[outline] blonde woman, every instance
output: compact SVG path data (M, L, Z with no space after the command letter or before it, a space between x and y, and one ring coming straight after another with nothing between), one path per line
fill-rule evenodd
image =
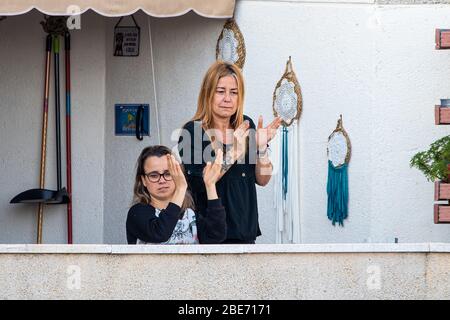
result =
M206 187L207 197L207 206L201 211L194 212L194 204L192 198L187 190L187 183L182 168L172 154L171 150L164 146L152 146L144 149L138 158L134 189L134 204L129 210L126 223L127 239L129 244L181 244L220 243L225 239L226 233L225 211L217 194L215 185L220 175L222 154L218 153L217 162L207 164L203 173L203 180Z
M242 73L237 66L221 61L217 61L209 69L204 77L198 100L197 110L192 120L184 125L178 144L179 152L184 166L187 171L189 187L197 206L204 209L207 205L207 190L202 178L203 169L208 161L213 161L216 152L221 150L225 157L217 185L217 192L221 198L226 211L227 233L226 240L222 243L255 243L257 236L261 235L258 219L258 213L256 185L265 186L270 181L272 170L272 165L268 155L268 144L276 134L277 130L281 123L281 119L276 118L267 127L263 127L263 119L260 115L257 128L253 121L243 113L244 97L244 83Z

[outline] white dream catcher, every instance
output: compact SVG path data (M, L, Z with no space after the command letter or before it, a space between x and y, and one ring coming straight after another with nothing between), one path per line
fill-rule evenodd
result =
M276 155L277 170L275 176L276 181L275 186L275 205L277 212L277 243L297 243L301 242L300 231L300 205L299 201L300 191L299 182L300 176L299 167L300 163L299 146L300 148L298 121L301 114L303 101L300 87L292 65L291 57L289 57L285 72L277 84L273 96L273 108L274 116L282 118L282 134L277 136L275 143L279 151Z
M245 45L244 38L235 20L232 18L225 23L222 31L217 42L216 51L216 60L222 60L226 62L236 64L241 70L245 63L246 53L246 49Z

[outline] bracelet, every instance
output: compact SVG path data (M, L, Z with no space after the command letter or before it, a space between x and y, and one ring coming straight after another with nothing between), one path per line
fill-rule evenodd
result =
M259 158L263 158L267 155L269 150L270 150L269 146L267 143L266 149L262 152L259 150L257 150L258 159Z
M270 144L267 144L265 150L266 152L267 148L268 150L270 146L268 145ZM260 151L261 150L257 149L257 152L260 153Z

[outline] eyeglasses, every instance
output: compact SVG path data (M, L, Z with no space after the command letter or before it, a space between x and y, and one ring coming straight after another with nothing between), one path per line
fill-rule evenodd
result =
M161 177L163 177L165 181L171 181L172 179L170 172L166 171L165 172L161 174L157 172L151 172L147 174L143 174L150 180L150 182L156 183L160 181Z

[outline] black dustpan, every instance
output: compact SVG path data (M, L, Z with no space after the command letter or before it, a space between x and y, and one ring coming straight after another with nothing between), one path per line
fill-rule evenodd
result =
M14 197L9 203L34 203L57 204L67 204L70 200L70 198L66 188L61 188L63 189L57 191L45 189L31 189L23 192Z
M44 124L47 124L48 110L49 84L50 62L51 51L53 42L54 47L55 67L55 110L56 134L57 176L57 191L40 188L38 189L31 189L23 192L13 198L9 203L31 203L54 204L67 204L70 200L70 198L66 188L61 188L61 144L60 121L60 101L59 68L59 39L57 34L52 42L52 36L48 34L46 42L47 61L46 62L45 92L44 103ZM47 131L45 126L42 133L41 160L41 166L45 161L46 152L45 143L47 137L46 134ZM45 174L41 167L40 183L40 187L43 187L43 183Z

